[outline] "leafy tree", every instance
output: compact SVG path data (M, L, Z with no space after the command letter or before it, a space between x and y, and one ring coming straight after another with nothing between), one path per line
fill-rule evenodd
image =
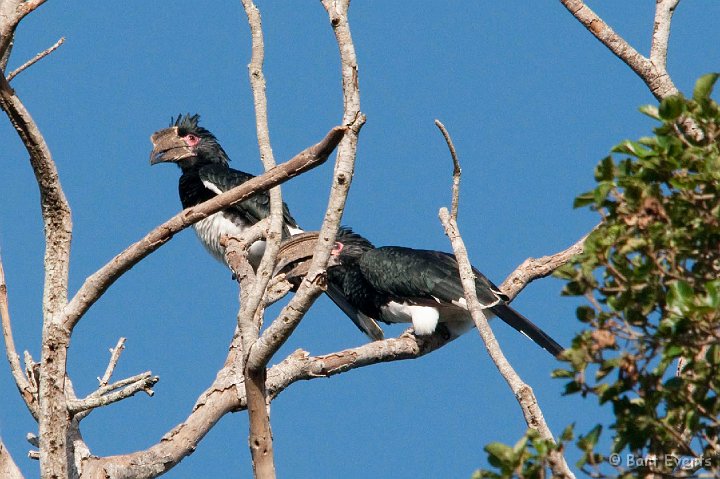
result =
M719 75L711 73L698 80L691 100L677 94L664 99L657 108L645 107L640 110L662 122L653 136L620 143L595 167L596 188L577 197L574 206L589 208L601 215L602 223L586 238L584 251L554 273L567 281L564 294L587 297L587 304L577 308L577 318L587 326L564 354L569 367L555 371L554 376L569 379L565 393L596 397L600 405L611 405L615 418L609 452L598 446L602 428L599 424L575 443L583 454L577 466L594 477L643 477L655 475L686 477L702 469L717 476L720 471L718 460L720 347L718 343L720 315L720 157L717 140L720 133L720 107L709 97ZM486 446L490 464L500 472L480 471L474 477L544 477L547 454L554 446L530 432L513 447L495 443ZM560 437L563 444L572 439L571 427ZM692 124L693 134L683 129Z

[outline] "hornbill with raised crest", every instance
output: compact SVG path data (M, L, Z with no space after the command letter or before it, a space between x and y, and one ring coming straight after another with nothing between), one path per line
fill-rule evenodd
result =
M199 125L199 115L186 114L171 120L170 127L155 132L151 137L153 149L150 155L150 164L175 163L180 167L182 174L179 181L179 194L183 208L195 206L252 179L253 175L229 167L229 158L213 134ZM225 248L219 243L223 235L238 236L246 229L270 215L269 194L265 191L261 191L243 201L230 206L192 225L199 239L212 256L227 266ZM303 232L289 211L287 205L283 203L283 238ZM360 322L352 318L356 325L372 340L382 339L384 333L372 319ZM349 316L353 310L339 289L330 286L327 295ZM256 241L249 249L248 259L253 268L257 268L265 248L265 241Z
M414 249L396 246L374 247L367 239L344 227L338 234L328 267L328 282L338 288L355 312L354 317L348 313L356 324L365 322L369 319L390 323L412 323L416 335L427 335L433 333L440 322L455 338L470 329L474 323L468 310L456 260L454 255L436 251ZM477 297L487 318L498 317L556 357L563 351L562 347L547 334L529 320L507 305L508 297L479 271L473 267Z

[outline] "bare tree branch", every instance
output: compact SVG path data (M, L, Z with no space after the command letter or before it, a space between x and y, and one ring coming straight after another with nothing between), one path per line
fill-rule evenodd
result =
M650 54L650 60L656 68L660 69L666 72L668 43L670 34L670 28L672 16L680 0L657 0L653 33L652 38Z
M33 58L29 60L19 67L10 73L7 77L7 81L9 82L20 73L31 66L36 63L43 58L47 56L57 49L65 42L65 38L61 37L56 43L47 49L39 53Z
M67 303L69 259L72 228L70 209L61 186L56 167L47 144L33 119L2 74L0 78L0 106L9 118L30 155L30 160L40 191L41 208L45 234L45 275L43 301L43 319L39 393L39 429L41 438L40 461L41 473L45 477L67 477L67 446L66 441L69 421L64 386L66 371L66 357L70 334L62 325L60 313ZM16 4L16 11L11 18L0 15L0 58L10 43L4 36L8 31L11 36L18 21L45 1L36 0Z
M119 358L121 354L124 349L126 338L120 337L115 347L110 349L111 357L105 372L102 377L103 378L98 378L99 384L102 387L107 385L111 377L118 362Z
M647 58L642 55L620 36L581 0L560 0L570 13L579 21L600 41L613 53L633 70L647 85L654 96L659 100L667 96L679 93L677 89L667 73L664 64L655 65ZM656 50L660 48L661 42L654 42ZM669 18L668 16L667 34L669 35ZM667 48L667 41L664 46ZM658 28L656 24L656 33ZM661 28L661 32L665 31Z
M105 386L82 400L74 400L68 401L68 408L71 414L75 414L100 407L109 405L132 396L141 391L145 391L149 396L153 394L151 388L159 381L159 377L153 376L149 371L116 383L110 386Z
M217 212L231 204L244 200L257 192L281 183L320 165L325 162L345 133L347 127L334 127L322 141L306 149L287 162L276 167L271 170L201 204L184 210L150 232L142 239L129 247L92 275L88 277L64 311L66 329L72 329L83 315L118 278L145 257L163 245L181 230Z
M322 290L326 266L334 243L336 234L339 227L353 175L357 144L357 136L366 119L360 111L360 96L358 80L358 65L348 19L349 0L323 0L322 3L327 12L336 37L340 53L344 106L343 124L350 126L348 131L339 146L329 201L310 267L297 292L288 305L283 309L278 317L266 330L251 349L248 359L248 366L254 368L267 363L295 329L304 315Z
M228 358L213 384L200 396L187 420L168 432L159 443L145 450L119 456L103 457L90 457L83 472L83 477L103 479L148 479L156 477L171 468L194 451L200 441L224 414L245 409L247 405L243 381L234 370L234 358L237 346L231 345ZM450 340L437 334L421 338L407 331L399 337L372 342L358 347L319 356L310 356L304 351L298 350L268 370L266 387L270 398L274 398L289 386L298 381L324 378L348 372L355 369L385 362L416 359L448 344ZM502 283L513 286L504 290L511 301L527 283L542 276L533 275L534 268L528 268L527 260Z
M449 133L443 123L436 119L435 124L440 130L445 139L451 155L453 163L453 177L452 192L451 213L451 217L457 221L459 198L459 189L461 177L461 169L456 150Z
M1 439L0 440L0 477L7 479L24 479L23 475L17 466L9 452L5 447Z
M440 217L446 232L452 244L454 253L457 260L469 310L481 337L492 360L511 389L519 403L526 421L529 427L538 431L542 438L554 442L554 437L544 418L531 387L524 383L504 355L492 331L476 295L475 278L463 241L460 236L456 222L450 216L446 208L441 208ZM574 478L563 456L559 452L555 451L549 455L553 477Z
M87 457L82 478L115 479L150 479L164 473L194 451L200 441L223 415L246 409L247 405L244 380L234 372L234 361L230 360L234 353L231 349L225 368L221 369L212 385L200 396L188 418L163 436L161 441L145 450L119 456L99 457ZM447 344L449 340L436 335L420 338L407 332L400 337L369 343L359 347L321 356L311 357L304 351L297 351L277 365L267 371L267 393L274 398L294 382L332 376L361 367L384 362L417 358Z
M245 358L250 347L257 340L260 322L256 320L255 315L247 315L247 305L250 295L259 293L252 291L256 276L248 260L248 248L261 237L265 235L270 219L266 218L247 230L238 238L231 237L227 239L226 254L230 267L235 273L240 284L240 309L237 320L237 331L240 341L239 354L234 354L234 359L231 365L237 371L242 371L247 396L249 423L249 445L255 477L274 478L275 474L269 414L266 404L265 379L265 365L258 369L251 370L247 368ZM265 312L262 304L254 311L260 316Z
M250 28L252 40L252 54L251 61L248 66L250 81L253 93L256 118L256 128L261 160L266 171L276 166L271 146L269 133L265 77L263 73L264 51L264 44L260 12L252 0L242 0ZM271 277L281 239L284 219L283 214L281 191L279 187L268 189L270 200L270 219L265 250L257 272L257 277L247 304L243 306L245 312L240 314L248 321L254 317L262 300L266 286Z
M261 317L264 307L263 298L273 270L282 235L284 219L281 192L279 186L269 190L270 204L270 217L265 249L253 284L240 284L243 290L251 288L250 294L244 296L238 318L242 341L243 355L248 355L251 347L258 339L260 326L255 321L256 316ZM243 361L243 369L246 381L250 435L249 441L255 478L275 479L275 471L269 411L266 404L265 377L267 364L259 364L249 367L249 363ZM264 45L260 11L252 0L242 0L250 28L252 41L252 55L248 69L253 93L257 135L261 159L266 171L275 166L269 133L265 77L263 73Z
M9 311L7 288L1 256L0 258L0 319L2 322L3 335L6 348L6 354L15 383L26 405L33 416L37 421L38 417L38 405L37 390L30 383L24 373L20 361L14 342Z
M564 250L555 254L536 258L528 258L510 274L500 286L501 291L510 297L514 297L521 292L528 283L536 279L543 278L548 276L561 266L567 263L570 259L583 251L585 241L590 233L588 233L571 246ZM593 230L600 226L596 225Z

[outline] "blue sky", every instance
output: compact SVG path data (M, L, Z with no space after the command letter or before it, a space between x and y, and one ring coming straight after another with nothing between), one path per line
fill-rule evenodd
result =
M343 221L378 244L450 250L436 213L450 202L451 164L445 143L432 121L438 117L451 130L463 167L459 224L473 263L497 284L527 257L555 253L576 241L596 223L595 215L571 209L573 197L592 187L593 166L620 140L649 134L654 123L636 108L655 101L644 84L594 38L557 2L356 2L351 7L351 26L359 61L362 110L369 118L360 136L356 173ZM66 45L12 82L41 129L54 155L74 215L71 290L129 244L180 210L175 166L149 167L150 133L168 125L171 114L200 112L203 125L215 133L239 170L261 172L247 73L251 45L245 15L238 1L99 3L50 1L20 24L10 70L65 35ZM491 441L514 442L526 430L517 403L489 359L477 334L473 332L420 360L377 365L327 379L296 383L274 401L271 412L279 477L348 478L468 477L487 460L481 446ZM211 383L225 356L237 314L237 288L227 271L204 252L192 231L185 231L119 280L81 322L73 335L68 366L78 394L91 393L105 368L109 350L121 335L128 338L116 379L150 369L161 378L154 397L139 396L93 413L83 424L85 437L94 454L111 455L148 447L187 416L198 395ZM266 73L272 146L280 162L317 141L342 118L338 49L320 2L260 2L266 41ZM37 190L24 148L6 119L0 123L4 173L0 177L0 247L7 278L17 346L39 358L43 240ZM507 356L533 389L555 434L574 421L580 433L611 416L591 400L561 396L563 381L549 378L558 362L498 321L493 327ZM718 55L720 2L681 3L674 19L668 69L678 88L688 93L699 75L718 69ZM187 459L165 476L169 478L250 476L246 415L227 415ZM324 297L315 305L273 363L299 347L318 355L359 345L365 337ZM562 282L549 278L531 284L512 304L566 346L580 327L573 314L577 301L559 296ZM37 464L26 457L25 433L37 431L5 367L0 368L0 434L28 478L38 477ZM326 205L331 166L326 165L284 185L283 194L297 221L307 229L318 229ZM644 55L649 49L654 2L613 1L590 5ZM385 327L387 336L401 334L401 327Z

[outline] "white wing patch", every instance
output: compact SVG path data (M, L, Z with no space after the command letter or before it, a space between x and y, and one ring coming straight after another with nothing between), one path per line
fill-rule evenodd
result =
M288 225L288 229L291 236L294 236L301 233L304 233L304 230L298 227L293 227Z
M220 194L222 194L222 192L216 185L211 182L206 180L202 180L203 185L208 189L219 195Z

